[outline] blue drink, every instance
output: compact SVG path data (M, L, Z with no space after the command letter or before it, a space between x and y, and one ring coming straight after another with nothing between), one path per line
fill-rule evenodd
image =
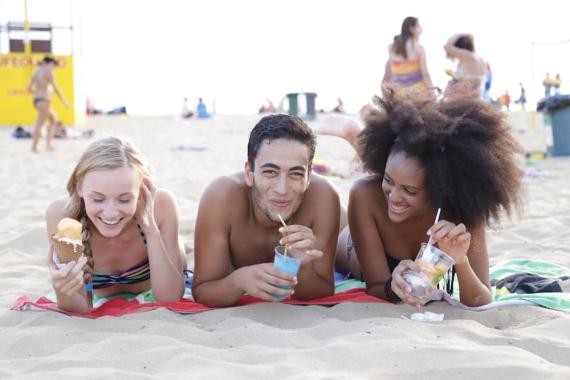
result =
M301 259L292 257L291 258L289 250L287 256L284 255L285 250L285 246L277 246L275 249L274 267L279 270L287 273L293 275L291 276L296 276L299 270L301 263ZM275 298L282 299L286 298L288 296L280 295L273 295ZM289 286L285 286L273 285L279 288L289 290L290 288Z

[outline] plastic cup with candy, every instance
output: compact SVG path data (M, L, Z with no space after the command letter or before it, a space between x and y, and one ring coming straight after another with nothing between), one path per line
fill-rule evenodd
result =
M433 298L435 288L445 274L454 263L454 260L447 254L431 244L422 243L420 250L415 261L421 268L420 272L408 271L402 276L410 286L412 295L419 299L422 305L429 301Z

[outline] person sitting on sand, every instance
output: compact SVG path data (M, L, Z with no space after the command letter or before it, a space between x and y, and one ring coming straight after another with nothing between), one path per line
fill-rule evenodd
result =
M77 138L90 138L94 136L95 130L91 129L80 131L73 127L65 126L61 121L57 121L55 125L54 133L53 138L65 139L72 138L72 139Z
M331 112L340 113L345 113L344 104L341 98L339 96L337 99L337 104L331 111Z
M187 99L188 98L184 98L184 100L181 112L181 117L184 119L191 118L193 115L194 117L194 112L189 109Z
M259 108L258 112L259 114L270 113L275 113L276 111L276 109L272 101L271 100L266 98L265 101L265 103Z
M493 300L489 282L489 258L485 235L486 226L493 219L498 221L503 210L510 214L520 203L522 176L515 159L515 153L523 151L513 137L502 112L489 103L466 97L439 101L428 91L403 92L392 88L385 88L378 109L367 108L364 113L365 128L359 133L354 129L357 124L346 123L346 129L352 129L337 134L342 137L357 137L351 143L358 148L364 167L371 174L355 182L350 192L348 208L349 228L342 231L339 238L338 255L345 258L345 270L365 280L368 294L394 302L402 301L416 306L420 303L410 292L410 287L401 276L408 271L419 271L419 266L414 261L421 243L429 240L456 261L447 288L451 293L455 274L459 283L461 302L469 306L485 305ZM434 225L437 209L441 209L441 219Z
M58 222L65 217L77 220L83 225L82 240L85 254L76 261L65 264L58 264L54 246L50 244L48 262L53 287L56 292L58 308L77 313L89 313L92 309L92 292L104 296L121 292L137 294L150 289L158 302L179 301L184 293L185 283L183 273L183 254L178 236L178 213L173 195L167 191L155 187L149 175L148 168L139 151L128 141L114 137L109 137L97 140L90 144L77 163L67 183L69 198L56 200L48 207L46 215L48 236L56 234Z
M341 98L339 97L337 97L337 103L335 107L330 110L331 113L345 113L344 104ZM323 109L321 109L320 108L319 113L323 113L328 112Z
M263 117L251 131L248 144L248 158L243 172L218 178L209 185L201 197L196 223L195 238L195 271L193 281L193 296L196 301L211 307L234 306L245 293L267 301L278 301L280 297L292 295L295 299L308 300L328 296L334 294L333 263L339 228L340 203L338 193L327 180L311 172L316 143L316 138L311 129L298 117L280 114ZM278 245L287 245L290 250L297 249L303 251L301 266L296 277L273 268L274 248ZM288 225L283 227L280 218ZM291 287L284 290L278 286Z
M197 115L197 117L201 119L205 118L209 118L212 116L211 115L207 110L206 104L204 102L202 98L199 98L199 101L196 107Z

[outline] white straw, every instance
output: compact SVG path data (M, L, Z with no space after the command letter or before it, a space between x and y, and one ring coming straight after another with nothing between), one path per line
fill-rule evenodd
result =
M281 222L284 227L288 227L287 226L285 222L280 214L278 214L278 216ZM288 247L289 246L285 245L284 254L282 254L286 257L287 255Z
M438 223L440 215L441 209L442 208L438 208L436 216L434 223L434 225Z
M441 209L442 208L438 208L436 215L435 222L434 220L434 225L438 223L440 215ZM426 248L428 248L432 245L431 240L432 242L432 238L430 235L430 237L427 244Z

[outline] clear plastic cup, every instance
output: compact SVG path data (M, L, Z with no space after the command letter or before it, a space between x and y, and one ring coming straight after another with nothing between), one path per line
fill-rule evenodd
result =
M273 264L276 269L280 270L292 275L292 276L296 276L299 270L301 264L301 260L298 256L298 252L296 250L288 249L287 256L284 255L285 251L285 246L277 246L274 251L275 251L274 263ZM288 286L275 285L276 287L287 290L292 289ZM288 296L280 295L273 295L275 298L282 299L286 298ZM298 257L293 257L292 254L293 254Z
M422 305L428 302L433 298L435 287L455 262L449 255L432 245L428 245L423 242L415 261L421 268L421 272L408 271L402 276L410 286L412 294L419 299Z

